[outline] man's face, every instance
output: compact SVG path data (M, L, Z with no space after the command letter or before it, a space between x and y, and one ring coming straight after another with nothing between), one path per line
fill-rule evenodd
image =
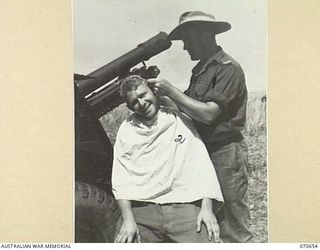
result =
M129 91L127 94L126 98L126 102L129 108L134 112L141 117L146 120L150 120L155 117L158 111L158 104L157 99L152 91L148 86L147 84L142 84L135 90Z
M187 29L185 34L182 40L184 44L183 49L188 51L189 54L191 58L191 60L200 60L206 57L207 55L207 49L209 45L210 47L210 40L209 33L199 29L194 28L191 28Z
M197 33L195 32L190 31L184 36L183 41L184 44L183 49L188 51L189 54L191 58L191 60L200 60L202 56L202 53L201 44L199 40L199 37L197 37Z

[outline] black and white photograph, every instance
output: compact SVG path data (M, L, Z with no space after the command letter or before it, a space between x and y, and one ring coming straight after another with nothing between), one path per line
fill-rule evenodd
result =
M267 129L267 0L261 0L196 0L74 0L73 4L74 108L75 159L74 180L74 241L78 243L268 243L268 184Z

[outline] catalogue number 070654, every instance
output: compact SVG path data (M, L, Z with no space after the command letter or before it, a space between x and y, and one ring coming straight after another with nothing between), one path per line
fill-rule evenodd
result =
M308 243L301 243L299 246L301 247L299 248L310 249L318 248L318 244Z

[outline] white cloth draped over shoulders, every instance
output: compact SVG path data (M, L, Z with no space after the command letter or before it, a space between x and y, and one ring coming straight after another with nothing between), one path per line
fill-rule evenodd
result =
M213 166L204 144L199 137L190 119L181 113L165 108L160 108L157 122L153 125L149 127L140 122L134 114L122 123L118 132L114 148L114 158L112 176L112 188L116 199L120 199L161 203L190 202L205 198L211 198L219 201L223 201L222 195L216 174Z

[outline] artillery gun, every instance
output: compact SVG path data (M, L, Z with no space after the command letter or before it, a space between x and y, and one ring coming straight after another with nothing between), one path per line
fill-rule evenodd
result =
M123 102L119 94L120 82L121 78L130 74L138 74L145 78L155 78L160 73L159 69L155 66L146 67L145 61L167 49L172 45L166 33L160 32L159 34L140 44L134 49L87 75L74 74L74 81L75 105L75 242L113 242L117 220L119 219L120 213L111 191L111 178L113 155L113 148L111 143L99 120L99 118ZM139 63L143 63L143 67L136 69L131 69Z

